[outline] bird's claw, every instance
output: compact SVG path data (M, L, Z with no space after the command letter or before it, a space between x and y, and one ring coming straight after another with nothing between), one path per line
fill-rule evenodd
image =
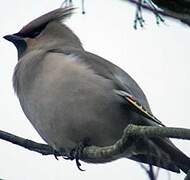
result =
M79 161L82 156L83 150L86 146L89 146L89 140L90 142L89 138L86 138L81 142L74 148L70 151L69 156L65 157L64 158L64 159L69 160L75 160L77 166L80 171L86 171L82 169L81 170L81 165L80 161Z
M62 157L66 160L75 160L77 167L80 171L86 171L82 169L81 168L81 163L79 162L82 152L84 148L85 147L80 145L82 144L80 144L75 147L77 148L72 149L67 157Z
M55 150L54 149L53 154L56 160L60 160L58 159L59 153L59 152Z

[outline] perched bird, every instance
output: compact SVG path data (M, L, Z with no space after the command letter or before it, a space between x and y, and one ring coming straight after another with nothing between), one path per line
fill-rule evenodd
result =
M162 126L162 123L152 115L148 102L143 92L136 82L124 71L110 62L92 53L85 51L78 37L62 22L73 13L74 7L58 8L34 20L25 26L17 33L3 37L13 43L16 47L18 51L18 62L15 68L13 79L13 83L14 89L18 97L22 108L25 114L42 138L57 151L64 150L68 154L78 147L80 143L88 139L87 145L106 146L114 144L122 135L124 129L130 124L153 126ZM190 168L190 159L177 148L173 144L168 138L149 138L147 141L143 140L134 141L134 148L130 154L122 154L121 158L125 157L137 161L150 164L176 172L180 172L180 169L186 173ZM88 162L98 163L115 160L111 159L104 160L99 159L94 159Z

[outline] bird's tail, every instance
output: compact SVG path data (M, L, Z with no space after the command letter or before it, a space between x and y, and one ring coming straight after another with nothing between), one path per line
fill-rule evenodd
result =
M150 164L159 167L178 173L180 173L180 170L187 174L188 170L190 170L190 158L187 156L174 145L169 139L165 138L151 138L151 140L142 141L142 138L140 141L140 148L139 146L139 142L136 148L137 149L139 150L139 148L141 149L139 152L129 158L130 159L140 162ZM141 148L144 147L146 148Z
M187 174L188 170L190 170L190 158L186 155L180 150L168 139L163 139L159 138L155 140L156 144L165 152L168 154L169 154L171 160L174 164L174 165L180 169L185 173Z

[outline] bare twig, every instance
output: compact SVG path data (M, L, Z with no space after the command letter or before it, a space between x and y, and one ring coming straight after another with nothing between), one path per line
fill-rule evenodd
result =
M110 159L116 159L123 156L122 155L124 152L127 157L127 152L130 156L131 152L131 148L130 148L133 144L134 140L140 136L146 136L147 138L156 137L166 137L190 140L190 130L182 128L162 127L144 126L140 126L129 124L125 130L124 129L123 136L116 143L110 146L102 147L93 146L85 147L82 154L81 159L81 160L85 161L89 161L93 162L94 159L97 163L97 159L101 161L103 158L104 162L106 161L110 161ZM3 131L0 130L0 139L7 141L25 148L29 150L37 152L42 154L43 155L55 155L55 157L60 156L67 156L67 155L64 151L64 150L60 152L55 151L52 147L46 144L37 143L33 141L17 136L14 135L7 132ZM153 173L150 168L149 173L149 174Z
M124 131L123 135L114 145L105 147L98 147L94 146L86 147L84 150L83 155L83 159L91 159L89 160L96 159L101 159L101 158L105 159L109 159L111 158L116 159L118 156L118 154L127 153L127 148L130 147L132 138L139 136L154 137L167 137L181 139L185 139L190 140L190 130L188 129L181 128L163 127L143 126L138 126L130 124Z
M165 1L166 3L162 3L162 5L159 4L160 1L150 0L146 0L146 3L142 3L141 0L125 0L133 4L137 5L137 10L139 5L145 10L146 10L150 11L154 13L157 19L157 23L159 23L159 21L163 22L163 18L160 15L174 19L180 20L182 22L189 25L190 23L190 9L188 9L188 7L179 7L178 6L177 0L175 6L177 6L177 7L173 8L171 4L166 2L168 2L169 1ZM188 5L190 8L190 1L187 1L183 0L184 3L188 4ZM152 2L153 2L161 9L157 9ZM171 1L174 2L175 4L175 1Z
M188 25L190 25L190 1L188 0L181 0L179 4L179 1L177 0L168 1L162 0L124 0L136 5L137 7L134 24L134 27L136 30L138 22L140 26L143 27L144 22L145 22L142 15L142 7L143 9L143 10L147 10L154 13L154 14L156 18L156 23L159 24L160 22L164 22L164 19L161 17L163 16L179 20L184 23ZM62 6L67 6L72 5L73 0L64 0L62 4ZM84 0L81 0L82 9L82 13L85 14L84 5ZM155 6L155 5L158 7L157 9Z
M63 152L63 154L59 152L57 152L50 146L46 144L43 144L35 142L31 140L26 139L12 134L4 131L0 130L0 139L7 141L20 146L32 151L34 151L42 154L43 155L48 155L52 154L57 156L61 156L65 155Z
M144 169L148 176L149 176L150 180L156 180L157 179L157 175L156 177L153 170L153 167L150 163L149 165L149 169L147 168L142 164L140 164L143 169Z
M154 173L154 170L152 165L150 163L149 165L149 169L148 173L150 180L156 180Z
M61 5L61 7L65 7L72 6L72 2L73 4L72 0L64 0Z
M124 131L123 135L115 144L111 146L103 147L90 146L85 148L83 154L83 159L90 159L105 158L103 159L109 158L113 156L116 156L121 153L126 152L127 147L131 144L130 139L137 136L146 136L150 138L151 137L166 137L190 140L190 131L189 129L179 128L165 127L143 126L139 126L130 124L127 127ZM14 135L7 132L3 131L0 130L0 139L2 139L33 151L40 153L44 155L56 154L58 156L67 155L63 152L61 153L55 152L53 148L45 144L37 143L33 141L17 136Z
M84 4L84 0L82 0L82 14L85 14L85 9Z
M142 15L142 0L139 0L139 4L138 2L135 16L134 24L134 28L137 29L137 28L138 22L141 27L145 26L144 25L144 21L145 22Z

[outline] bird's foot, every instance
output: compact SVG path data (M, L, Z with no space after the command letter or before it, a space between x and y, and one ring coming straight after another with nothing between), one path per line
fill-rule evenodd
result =
M53 154L56 160L60 160L57 158L60 156L65 156L66 153L64 149L61 149L58 151L54 149L53 152Z
M80 160L82 156L83 150L85 147L89 146L89 138L84 138L84 140L79 143L78 144L76 147L71 150L68 156L63 159L71 160L75 160L77 166L80 171L86 171L82 169L81 168L81 164L79 160Z

